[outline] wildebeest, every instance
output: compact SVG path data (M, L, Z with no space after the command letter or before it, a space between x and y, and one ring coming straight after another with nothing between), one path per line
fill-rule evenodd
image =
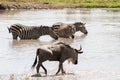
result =
M61 25L56 24L52 26L53 31L60 37L65 38L74 38L74 34L76 30L77 29L73 26L75 25L69 25L71 24L67 25L69 24L59 24Z
M43 25L39 26L28 26L20 24L14 24L9 27L11 28L8 28L10 34L11 33L12 33L13 39L17 39L18 36L20 39L37 39L41 36L46 35L48 35L55 39L58 39L58 37L56 33L50 28L52 27L46 26L41 26Z
M83 53L82 49L80 46L80 50L75 49L70 46L67 44L63 42L57 42L59 43L55 43L50 45L45 45L40 48L37 49L36 53L36 57L34 62L32 66L32 68L34 68L36 64L37 64L36 68L37 74L33 75L32 76L32 77L41 76L39 72L40 67L42 67L44 70L46 75L47 75L47 71L45 67L44 67L42 63L47 60L52 61L59 61L59 67L57 73L56 71L56 76L60 71L61 70L63 75L64 73L65 75L65 72L63 68L63 62L66 60L70 59L73 64L77 64L78 62L78 55L79 53ZM38 65L37 63L38 62Z
M71 38L69 37L74 38L74 36L75 32L80 31L85 34L89 33L88 32L86 28L85 27L85 23L80 22L76 22L72 24L67 24L59 22L60 23L57 23L53 24L52 28L56 34L60 37L67 38Z

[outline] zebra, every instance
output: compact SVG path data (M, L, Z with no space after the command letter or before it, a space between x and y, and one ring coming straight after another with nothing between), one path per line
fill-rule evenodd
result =
M58 40L58 37L56 33L50 28L52 27L46 26L41 26L43 25L39 26L28 26L20 24L14 24L9 27L11 28L8 28L10 34L11 33L12 33L13 39L17 39L18 36L20 39L37 39L41 36L45 35L49 35L56 40L57 38Z
M61 22L57 22L59 23L56 23L52 25L52 29L59 37L66 38L70 38L70 36L73 40L75 32L80 31L85 34L89 33L88 32L86 28L85 27L85 23L80 22L76 22L72 24L66 24Z

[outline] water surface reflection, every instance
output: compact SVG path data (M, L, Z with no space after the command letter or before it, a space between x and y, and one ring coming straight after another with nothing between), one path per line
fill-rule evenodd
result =
M109 9L103 8L94 8L90 9L86 8L79 9L71 9L45 10L23 10L19 11L15 10L11 11L0 11L0 41L0 74L31 74L35 73L35 70L32 71L30 68L33 62L35 57L36 49L45 44L50 44L54 42L61 41L67 42L69 44L73 47L79 49L79 45L81 44L84 52L84 54L79 55L79 63L78 65L68 64L67 61L64 63L64 67L67 72L69 73L73 73L76 75L65 75L64 77L60 76L60 79L69 79L69 77L77 79L83 79L87 80L92 79L99 79L106 80L113 79L111 80L119 79L120 71L119 73L120 67L120 63L119 65L120 57L120 22L120 9L118 8L107 8ZM75 39L67 39L61 38L58 40L53 40L51 37L47 36L43 36L41 37L37 40L12 40L12 35L8 33L7 27L15 23L20 23L26 25L47 25L51 26L53 24L57 22L63 22L68 23L75 22L77 21L81 21L86 23L86 27L88 31L88 35L84 35L80 32L75 33ZM53 75L57 69L58 67L58 62L50 62L48 61L44 63L45 66L48 70L48 75ZM55 79L57 78L59 77L55 77ZM41 72L43 72L42 69Z

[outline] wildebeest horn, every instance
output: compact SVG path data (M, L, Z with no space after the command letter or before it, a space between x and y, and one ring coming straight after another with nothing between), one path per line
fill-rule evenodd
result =
M80 44L80 49L77 51L81 51L82 49L81 45Z
M80 53L80 54L84 52L82 50L81 52L82 48L80 44L80 49L79 48L78 53Z

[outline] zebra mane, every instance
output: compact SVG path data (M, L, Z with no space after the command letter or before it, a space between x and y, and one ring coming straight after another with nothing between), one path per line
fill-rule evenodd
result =
M47 26L39 25L41 26L31 26L35 29L48 29L52 27Z
M48 27L50 26L42 25L39 27Z
M41 25L39 26L36 27L43 28L50 28L50 26Z

